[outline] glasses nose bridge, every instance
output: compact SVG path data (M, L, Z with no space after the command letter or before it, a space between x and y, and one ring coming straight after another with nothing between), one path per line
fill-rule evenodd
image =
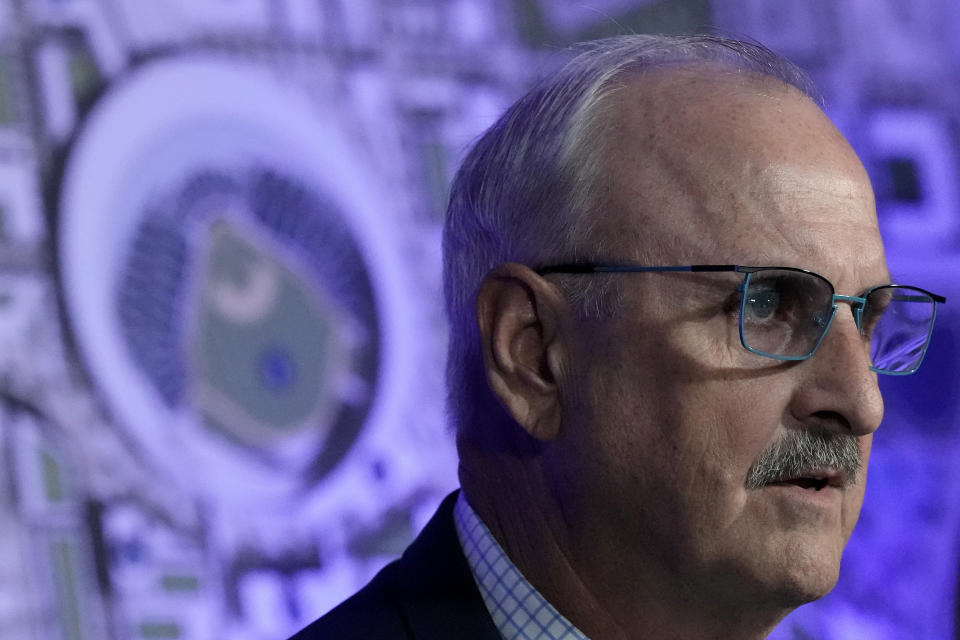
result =
M862 314L867 301L865 297L840 295L841 294L832 294L832 304L835 310L837 307L837 302L844 302L850 305L852 313L857 329L862 331Z

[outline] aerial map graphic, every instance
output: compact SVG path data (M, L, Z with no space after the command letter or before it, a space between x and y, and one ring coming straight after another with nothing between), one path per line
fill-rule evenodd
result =
M345 598L406 546L444 496L458 486L456 451L444 408L445 323L441 300L440 233L448 184L468 144L572 42L630 31L685 32L716 28L761 39L806 68L826 93L828 111L864 158L874 182L891 265L903 280L917 280L955 300L960 292L960 48L955 44L960 12L939 1L861 3L674 0L202 0L0 0L0 637L22 640L269 640L286 637ZM922 377L885 382L887 418L877 437L865 507L836 592L788 617L775 638L953 638L960 531L960 366L960 334L953 304L946 306Z

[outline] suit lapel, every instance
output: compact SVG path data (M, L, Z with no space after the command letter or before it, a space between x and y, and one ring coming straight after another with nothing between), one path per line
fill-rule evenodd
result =
M399 575L401 604L414 639L419 640L502 640L481 597L459 542L454 523L453 508L459 492L454 492L447 497L424 529L403 555L399 563Z

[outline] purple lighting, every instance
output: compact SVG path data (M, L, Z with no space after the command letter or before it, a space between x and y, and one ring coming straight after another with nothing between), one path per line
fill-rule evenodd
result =
M807 68L826 96L826 109L863 159L874 186L893 281L920 285L946 297L924 366L916 377L881 377L886 416L875 441L865 504L834 593L789 615L773 639L955 639L960 527L960 94L960 4L943 0L778 1L760 0L397 0L237 0L226 2L107 0L0 2L0 454L0 587L0 637L54 640L227 637L248 640L285 637L351 594L405 546L457 480L457 457L444 410L445 321L441 301L440 228L450 180L467 146L574 41L626 32L688 32L711 28L755 38Z

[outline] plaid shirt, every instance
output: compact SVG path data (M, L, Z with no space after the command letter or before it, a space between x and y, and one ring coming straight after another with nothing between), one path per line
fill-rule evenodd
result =
M526 579L508 557L461 492L457 499L454 510L455 524L459 539L472 573L489 613L504 640L590 640L550 604Z

